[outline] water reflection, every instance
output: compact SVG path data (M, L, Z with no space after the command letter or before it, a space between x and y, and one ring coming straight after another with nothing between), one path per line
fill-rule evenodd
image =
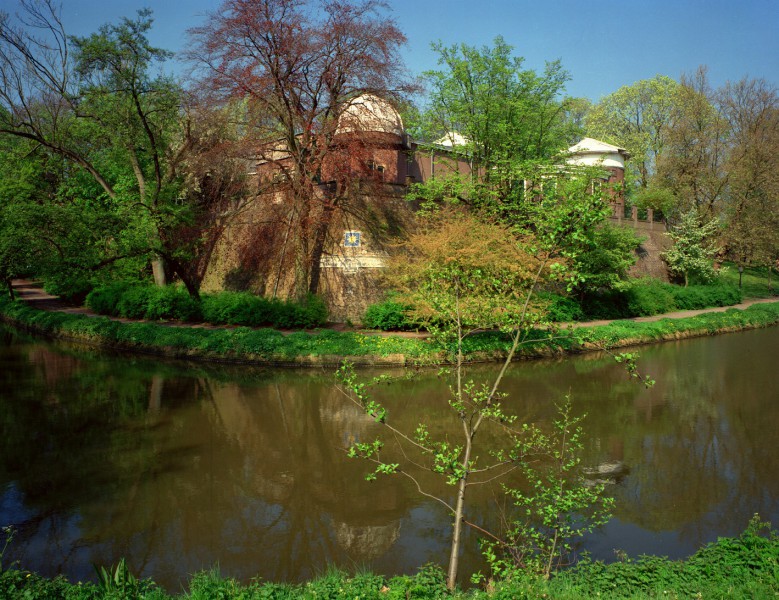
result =
M177 590L190 573L219 564L224 573L246 580L256 575L273 580L299 580L322 570L330 563L352 566L366 564L384 573L410 572L428 560L444 562L450 525L446 511L420 497L404 480L384 479L368 485L363 479L367 465L347 459L343 450L354 440L371 439L378 427L338 393L329 373L174 365L134 358L90 355L66 346L41 343L0 328L0 525L13 523L19 532L10 557L46 574L62 572L77 580L92 576L91 563L112 563L125 556L134 570ZM546 422L554 416L554 404L570 391L577 412L588 412L586 464L622 461L631 469L612 489L618 500L614 520L586 544L598 557L609 558L614 548L682 556L718 536L739 533L754 512L775 520L779 513L779 455L772 441L779 386L771 368L779 348L777 328L644 348L641 368L658 380L650 391L629 382L620 367L594 354L569 360L522 363L512 368L506 381L509 407L525 421ZM411 428L421 416L430 421L431 432L447 434L456 426L446 407L446 383L430 372L375 390L397 422ZM491 490L475 488L472 520L489 526L498 520ZM464 558L466 570L479 562L472 539ZM473 376L488 379L493 367L478 367Z

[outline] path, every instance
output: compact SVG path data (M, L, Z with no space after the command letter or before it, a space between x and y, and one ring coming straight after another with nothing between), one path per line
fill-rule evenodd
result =
M15 295L33 307L42 310L63 312L73 314L81 314L92 317L101 316L85 307L75 307L64 302L57 297L47 293L35 282L28 280L13 280L13 286ZM732 306L672 312L652 316L621 319L626 321L645 322L658 321L665 318L676 319L696 316L704 313L723 312L731 308L743 310L755 304L775 302L779 302L779 297L772 298L753 298ZM422 338L427 337L427 333L413 332L392 332L362 331L369 335L393 336ZM596 320L598 321L576 322L561 325L575 328L607 325L615 320ZM201 328L218 328L219 326L204 324L182 323L166 323L170 325ZM131 322L131 319L116 317L107 317L122 322ZM331 328L341 330L346 329L343 325L335 324Z

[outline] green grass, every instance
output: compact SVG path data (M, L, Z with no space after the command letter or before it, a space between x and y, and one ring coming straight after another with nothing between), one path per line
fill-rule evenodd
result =
M745 298L766 298L779 296L779 273L774 269L771 275L771 290L768 286L768 269L764 267L760 268L746 267L742 275L742 293ZM720 273L720 278L723 282L731 285L738 286L739 280L738 268L732 263L725 263L724 267Z
M106 318L36 310L23 302L0 297L0 315L7 321L45 335L134 351L160 354L173 357L268 364L335 365L346 359L359 364L441 364L449 355L430 340L391 336L387 337L329 330L301 331L285 335L273 328L254 329L243 327L213 329L169 326L146 322L123 323ZM560 332L540 331L531 333L532 342L521 346L520 355L525 357L542 356L563 352L616 347L711 334L718 332L770 326L779 323L779 302L755 305L743 311L730 309L722 313L706 313L695 317L644 323L629 321L616 321L608 325ZM510 344L507 336L497 332L486 332L467 338L465 348L468 361L496 360L504 356Z

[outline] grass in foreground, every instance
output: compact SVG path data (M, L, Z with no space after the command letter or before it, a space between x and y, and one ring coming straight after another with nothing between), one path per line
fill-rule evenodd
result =
M70 583L63 577L48 579L14 567L3 571L0 560L0 598L11 600L93 600L110 599L177 600L334 599L397 600L406 598L533 599L578 600L582 598L638 599L715 598L730 599L779 597L779 534L755 515L742 535L734 538L723 538L704 547L684 561L672 561L662 557L647 556L610 564L586 561L547 580L519 576L515 581L490 582L486 589L459 590L452 594L446 590L444 570L434 565L425 565L416 575L387 578L367 571L353 576L334 568L308 583L294 584L255 582L244 585L213 570L195 574L189 582L187 591L179 595L170 595L150 580L137 581L122 563L116 568L104 571L98 583Z

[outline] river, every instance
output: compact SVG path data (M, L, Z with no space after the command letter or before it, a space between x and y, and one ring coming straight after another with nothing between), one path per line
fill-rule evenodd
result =
M427 561L446 563L451 522L444 507L419 495L409 481L389 477L366 483L367 463L346 457L344 448L354 441L373 439L378 427L336 389L331 372L186 364L98 352L40 340L0 327L0 526L13 525L16 533L4 559L47 575L63 573L75 581L93 577L93 563L109 566L125 556L132 571L178 592L192 573L218 565L222 573L243 580L298 581L324 571L330 563L349 569L366 567L385 574L410 573ZM576 414L586 413L585 465L620 461L628 472L606 488L616 499L614 517L602 530L589 536L581 547L600 559L614 560L614 551L684 557L719 536L739 534L755 512L779 526L779 451L775 434L779 419L779 327L642 347L639 368L658 382L649 390L631 381L613 359L597 354L513 364L505 380L506 407L523 421L546 425L555 415L554 405L570 393ZM406 429L425 419L433 433L456 439L457 427L446 404L448 380L434 371L421 370L416 376L377 388L374 395L388 406L390 419ZM469 519L496 528L502 513L496 490L484 486L471 494ZM462 573L481 567L475 533L465 538ZM487 381L496 368L491 365L473 368L473 378Z

